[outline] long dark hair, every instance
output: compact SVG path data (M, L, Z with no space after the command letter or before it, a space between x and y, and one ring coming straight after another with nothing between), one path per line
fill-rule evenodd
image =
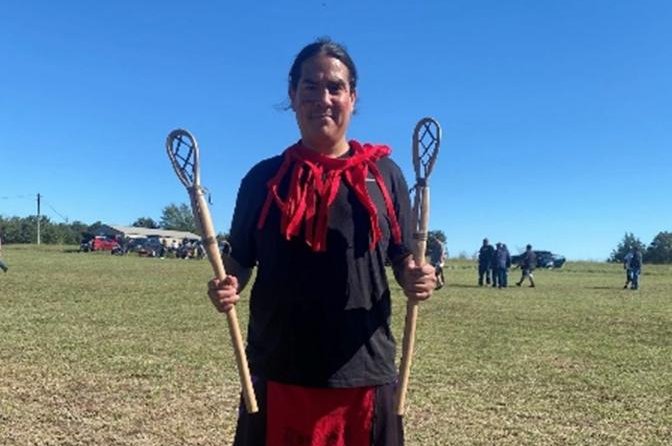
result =
M321 37L314 42L304 47L296 56L289 72L289 90L296 90L301 76L301 71L303 62L312 57L319 54L323 54L337 59L347 67L349 71L349 86L351 91L356 91L357 82L358 78L356 66L344 46L335 42L328 37Z

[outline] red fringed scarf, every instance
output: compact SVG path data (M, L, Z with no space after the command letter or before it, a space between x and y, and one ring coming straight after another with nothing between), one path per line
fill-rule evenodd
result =
M328 211L335 198L343 178L369 213L371 232L370 248L374 247L381 238L382 232L378 223L377 209L367 191L366 179L370 171L383 195L393 238L396 243L401 243L401 232L389 192L375 163L379 159L389 155L391 151L389 147L381 145L362 144L350 140L351 154L348 158L328 158L298 143L285 150L283 163L277 173L267 184L269 191L261 212L257 227L262 229L273 201L281 211L280 230L287 240L298 235L303 223L306 243L316 252L326 251L326 246ZM278 193L279 184L292 166L289 188L286 199L281 198Z

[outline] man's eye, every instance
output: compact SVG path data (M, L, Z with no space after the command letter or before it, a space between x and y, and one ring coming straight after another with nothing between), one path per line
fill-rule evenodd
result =
M341 84L331 84L327 87L330 94L336 94L341 93L344 89L345 87Z

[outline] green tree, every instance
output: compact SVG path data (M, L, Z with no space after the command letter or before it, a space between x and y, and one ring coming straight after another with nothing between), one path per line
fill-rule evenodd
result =
M103 224L101 221L97 221L92 224L88 226L87 231L89 234L94 235L100 235L102 231L101 231Z
M643 254L646 249L645 245L641 242L639 238L635 237L633 233L628 233L626 232L623 239L612 252L608 260L610 262L622 263L626 254L637 246Z
M48 244L57 244L61 243L59 234L55 225L51 223L50 219L46 216L40 216L40 238L41 243ZM34 219L37 221L37 218Z
M73 221L69 226L69 235L70 239L64 244L73 244L78 245L81 241L84 235L87 231L88 225L80 221Z
M657 263L672 263L672 232L663 231L658 233L653 240L644 253L644 259L646 262Z
M15 239L12 243L26 243L28 244L37 242L37 222L38 220L36 215L32 215L25 218L14 217L13 220L13 228L15 231ZM45 227L42 224L41 228L41 232L44 232ZM44 220L40 220L41 224Z
M153 229L157 229L161 226L155 221L149 217L140 217L131 225L134 227L146 228Z
M171 203L163 209L160 226L164 229L173 230L196 232L196 224L190 207L186 204L180 204L179 206Z
M21 226L21 219L18 217L9 217L0 221L0 232L3 238L3 242L8 244L15 243L30 243L29 239L26 241L22 241Z
M71 223L55 223L50 221L49 217L44 215L40 217L40 243L47 244L76 245L80 243L83 235L87 233L95 235L102 224L101 222L97 222L92 225L88 225L79 221L75 221ZM37 240L37 215L31 215L27 217L14 217L6 218L0 217L0 232L5 243L28 244L34 244Z

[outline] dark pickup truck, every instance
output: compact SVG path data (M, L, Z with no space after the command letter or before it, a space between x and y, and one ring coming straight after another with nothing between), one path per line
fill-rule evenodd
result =
M534 250L536 257L537 268L561 268L566 261L565 257L561 255L555 254L549 251ZM521 254L512 256L511 260L514 265L520 264L525 253Z

